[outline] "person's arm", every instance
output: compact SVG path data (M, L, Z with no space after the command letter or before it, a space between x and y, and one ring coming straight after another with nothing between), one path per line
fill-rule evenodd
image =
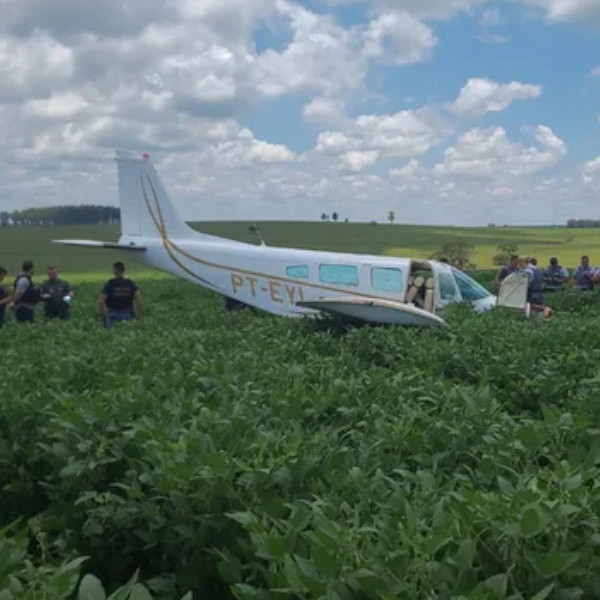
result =
M18 304L23 296L27 290L29 285L29 281L25 277L21 277L16 283L12 299L11 305L14 306Z
M74 290L72 288L69 283L65 281L64 284L65 282L66 295L67 295L72 298L75 296Z
M9 305L12 301L13 295L12 291L8 291L6 297L2 299L0 299L0 306L5 305Z
M142 302L141 295L139 290L136 290L134 294L135 314L135 315L138 320L142 320Z
M99 299L98 308L98 315L101 320L104 321L106 317L107 312L106 301L107 295L103 291L100 295Z

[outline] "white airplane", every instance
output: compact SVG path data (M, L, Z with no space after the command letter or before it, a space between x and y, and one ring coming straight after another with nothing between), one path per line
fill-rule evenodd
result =
M54 240L58 243L84 247L120 249L133 253L142 263L181 277L224 296L273 314L291 317L326 314L362 322L417 326L435 326L444 324L440 314L449 303L467 302L480 313L496 306L496 297L465 273L445 263L429 260L307 250L249 244L201 233L188 226L177 214L148 155L141 155L117 151L118 175L122 233L117 243L86 240Z

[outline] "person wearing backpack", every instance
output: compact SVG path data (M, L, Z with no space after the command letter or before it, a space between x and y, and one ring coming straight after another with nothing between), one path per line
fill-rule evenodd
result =
M34 266L32 261L25 261L22 265L22 271L17 277L14 284L14 293L12 303L15 313L16 320L19 322L34 322L35 306L40 300L40 290L33 283L32 278L34 270Z

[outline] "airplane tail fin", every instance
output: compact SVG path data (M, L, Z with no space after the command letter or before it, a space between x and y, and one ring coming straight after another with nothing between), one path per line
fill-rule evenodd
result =
M178 215L166 192L158 174L148 155L121 151L117 151L116 157L118 168L119 197L121 214L121 235L127 238L146 237L182 237L199 234L187 225Z

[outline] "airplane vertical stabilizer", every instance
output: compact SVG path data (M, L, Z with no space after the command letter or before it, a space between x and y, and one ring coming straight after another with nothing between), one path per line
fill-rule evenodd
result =
M121 231L123 236L130 237L159 237L161 229L170 237L196 237L201 235L188 226L178 215L165 190L158 174L148 155L121 151L117 151L118 179L121 216Z

